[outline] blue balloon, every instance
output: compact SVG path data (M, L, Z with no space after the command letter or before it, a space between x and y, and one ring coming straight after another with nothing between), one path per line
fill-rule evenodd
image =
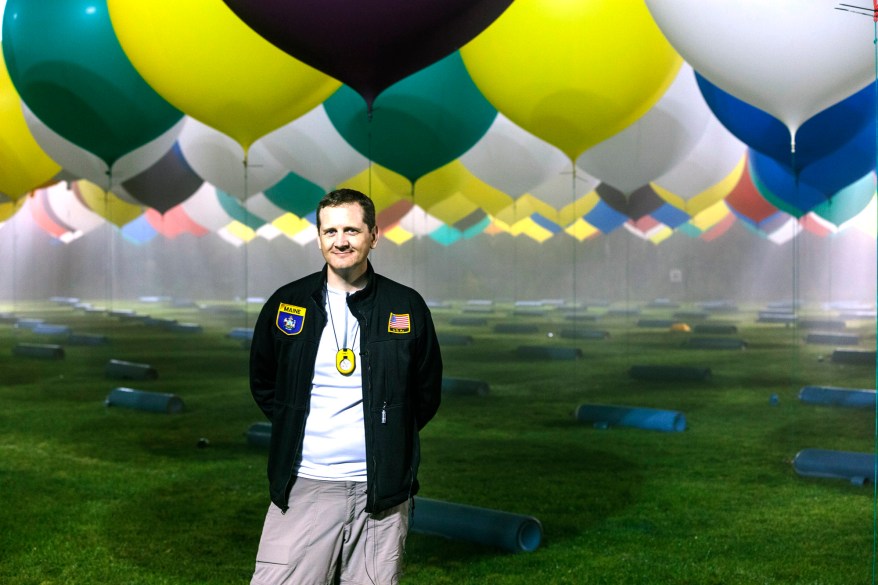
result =
M772 158L793 171L801 171L849 142L865 128L875 136L875 87L869 86L817 114L805 122L797 131L795 154L791 152L789 131L784 123L762 110L729 94L712 84L696 72L696 80L704 99L719 121L734 135L752 149Z
M871 124L866 124L845 144L821 158L814 161L798 173L774 159L750 149L750 168L755 182L761 193L769 202L795 216L799 216L830 200L835 194L856 182L875 168L876 153L875 138L875 127Z
M770 203L779 209L795 217L800 217L816 206L825 202L830 198L806 183L800 182L790 170L774 159L750 148L748 153L751 176L753 182L760 194Z

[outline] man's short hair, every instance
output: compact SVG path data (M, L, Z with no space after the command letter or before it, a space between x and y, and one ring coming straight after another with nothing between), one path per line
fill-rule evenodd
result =
M359 204L363 212L363 219L370 231L374 230L376 226L376 213L374 204L370 197L357 190L348 188L342 188L328 193L318 202L316 218L318 232L320 228L320 212L326 207L336 207L351 204Z

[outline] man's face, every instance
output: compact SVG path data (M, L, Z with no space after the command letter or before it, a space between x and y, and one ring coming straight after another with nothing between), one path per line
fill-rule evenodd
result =
M363 219L363 211L359 204L348 204L335 207L325 207L320 212L320 228L318 242L324 258L330 268L339 273L352 271L356 272L360 269L364 269L369 252L377 243L377 229L370 231Z

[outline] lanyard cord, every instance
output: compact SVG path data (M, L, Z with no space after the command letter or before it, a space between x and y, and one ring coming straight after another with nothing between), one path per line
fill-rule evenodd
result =
M337 350L346 349L352 349L356 341L356 338L359 332L359 322L357 322L357 327L352 340L351 348L347 348L348 318L347 299L351 293L345 293L345 304L346 308L345 312L344 333L344 347L339 346L337 335L332 312L330 299L327 286L325 286L325 296L329 313L334 339L336 344Z

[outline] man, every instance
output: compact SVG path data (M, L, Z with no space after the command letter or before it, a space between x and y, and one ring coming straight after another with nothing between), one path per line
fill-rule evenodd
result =
M252 585L383 584L398 583L412 499L418 489L417 473L420 457L419 432L435 414L440 404L442 360L429 309L418 292L375 273L367 257L379 240L373 201L359 191L343 189L327 194L317 206L318 244L326 263L323 270L283 286L268 299L257 320L251 345L250 380L252 396L273 425L267 466L271 497L257 556Z

